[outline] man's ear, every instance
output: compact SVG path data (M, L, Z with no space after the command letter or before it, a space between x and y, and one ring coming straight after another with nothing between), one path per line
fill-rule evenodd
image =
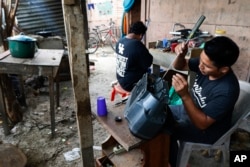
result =
M221 73L225 74L231 69L227 66L223 66L225 67L221 67L220 70Z
M140 34L140 39L144 38L143 37L143 34Z

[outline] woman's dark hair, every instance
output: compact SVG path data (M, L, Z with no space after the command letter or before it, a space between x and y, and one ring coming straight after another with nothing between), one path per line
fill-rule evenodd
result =
M138 21L134 23L130 26L129 31L129 33L133 33L137 35L141 35L140 34L144 35L147 30L147 28L144 24L143 22L139 21Z
M237 61L239 54L239 48L235 42L229 38L224 36L220 36L214 38L209 41L206 42L204 47L204 51L211 61L213 61L214 65L219 68L225 66L231 66Z

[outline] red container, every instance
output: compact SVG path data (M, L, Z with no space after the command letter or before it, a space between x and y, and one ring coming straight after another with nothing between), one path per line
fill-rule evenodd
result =
M172 43L171 46L171 51L174 52L175 52L175 47L179 44L177 43Z

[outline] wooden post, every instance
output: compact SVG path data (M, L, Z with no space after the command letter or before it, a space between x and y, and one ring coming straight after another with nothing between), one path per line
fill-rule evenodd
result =
M140 21L141 19L141 0L136 0L133 5L133 6L128 13L128 24L129 26L133 23L137 21Z
M12 85L11 79L9 78L7 74L0 74L0 81L2 84L1 89L2 87L2 94L0 99L3 100L1 105L5 105L5 107L0 107L2 111L6 117L5 119L10 120L12 124L11 127L22 120L22 114L20 111L20 106L17 102L16 100L16 96L13 90ZM1 26L2 24L2 17L4 17L5 22L6 20L6 26L4 30L0 25L0 38L1 39L0 44L0 51L4 51L8 50L8 43L5 39L10 36L11 36L14 23L15 19L15 15L18 7L19 0L15 0L15 2L13 2L14 6L10 4L12 4L10 0L0 0L0 9L3 10L5 14L6 15L2 15L2 11L0 13L0 24ZM9 125L5 125L5 135L8 135L10 129ZM6 122L10 123L8 122L10 121L5 121Z
M78 132L80 140L80 144L83 166L86 167L94 167L93 144L93 131L91 113L90 97L89 93L88 76L87 71L88 65L86 59L86 55L84 35L84 31L89 31L84 29L84 19L87 19L87 16L83 16L82 11L87 9L83 8L81 11L80 4L80 0L76 1L74 5L66 5L63 0L62 0L65 28L67 40L69 55L69 61L71 73L71 79L73 87L75 102L75 108L77 115Z
M4 101L4 96L2 90L3 85L2 84L2 79L3 75L0 75L0 112L2 115L3 122L7 122L8 122L8 117L6 111L6 107ZM9 135L10 133L10 128L8 124L5 124L3 123L4 133L5 135Z

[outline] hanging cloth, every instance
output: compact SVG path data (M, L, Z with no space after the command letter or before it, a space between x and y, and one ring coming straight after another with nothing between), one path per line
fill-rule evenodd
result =
M122 29L121 33L122 31L122 37L123 37L127 34L128 34L127 30L128 32L127 18L126 13L124 10L122 17L122 24L121 22L122 25L121 27Z
M135 1L136 0L124 0L123 3L124 13L123 11L121 26L122 31L120 32L122 32L121 36L124 37L128 32L127 33L128 27L127 22L128 22L127 18L126 13L129 12L129 11L132 7Z
M125 13L126 12L128 12L132 7L135 1L136 0L124 0L123 5Z

